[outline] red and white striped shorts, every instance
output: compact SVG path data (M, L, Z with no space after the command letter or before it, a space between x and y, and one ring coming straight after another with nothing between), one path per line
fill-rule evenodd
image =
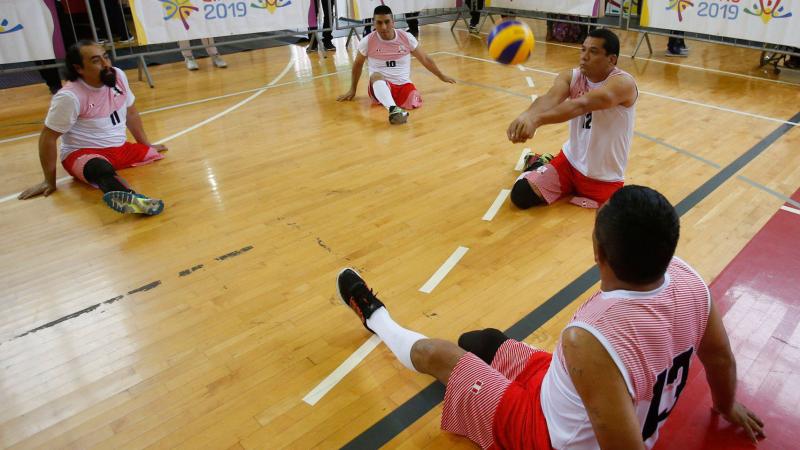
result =
M624 181L618 181L612 182L593 179L586 176L573 167L562 150L547 164L534 171L527 172L523 175L527 181L541 193L547 203L551 204L563 197L570 194L576 194L570 202L578 206L595 209L601 206L618 190L623 187Z
M483 448L525 448L533 450L550 449L549 435L540 402L541 383L552 358L551 354L523 343L510 339L501 345L490 366L472 353L465 353L454 368L446 388L441 425L443 430L467 437Z

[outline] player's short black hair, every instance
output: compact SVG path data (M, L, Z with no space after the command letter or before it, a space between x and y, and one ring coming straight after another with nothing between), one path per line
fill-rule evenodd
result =
M373 17L377 15L393 15L392 11L390 7L386 5L378 5L374 10Z
M66 52L64 74L65 78L70 81L76 81L80 76L75 66L83 67L83 57L81 53L81 49L86 46L99 45L95 42L87 39L81 39L70 46Z
M589 37L604 39L603 47L607 55L612 55L619 56L620 46L619 40L616 34L610 30L605 28L596 28L588 33Z
M663 276L673 256L679 239L680 229L679 218L674 208L662 194L648 187L632 185L619 189L597 213L594 231L598 246L617 278L628 283L647 284L656 281Z

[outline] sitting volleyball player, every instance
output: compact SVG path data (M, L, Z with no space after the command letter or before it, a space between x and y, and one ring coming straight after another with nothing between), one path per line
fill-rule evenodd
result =
M368 93L371 99L387 108L389 112L389 122L393 124L401 124L406 122L409 114L406 110L416 108L422 105L422 98L410 79L411 65L411 55L415 56L429 71L445 83L455 83L455 80L442 73L431 58L421 49L416 38L412 34L402 30L395 29L391 9L383 4L374 8L373 21L376 30L363 38L358 45L358 51L353 64L350 91L338 97L337 101L346 101L354 98L364 62L368 59L368 66L370 78Z
M567 195L573 195L571 202L581 207L596 208L602 204L623 184L634 129L635 105L638 95L636 83L632 76L616 67L620 47L617 35L605 28L590 31L581 48L579 67L561 72L548 92L535 100L531 106L511 123L507 131L508 138L516 144L533 137L537 129L544 125L569 121L569 139L559 154L554 157L533 155L512 188L511 199L516 206L523 209L552 203Z
M68 83L53 96L39 141L39 154L45 180L21 193L18 199L26 199L43 194L47 196L56 190L57 139L61 136L61 163L68 173L78 180L99 188L104 192L103 200L109 207L121 213L158 214L163 210L163 202L137 193L117 174L116 170L150 163L164 157L159 152L166 150L164 145L151 145L144 130L142 122L134 103L135 97L129 87L126 76L122 70L113 67L104 48L92 41L82 40L70 47L65 60ZM126 142L126 127L130 130L137 143Z
M743 428L751 440L764 436L762 421L736 400L736 364L720 314L712 302L706 284L688 264L673 256L679 237L679 219L674 208L661 194L649 188L632 185L619 189L597 212L593 235L593 250L600 274L601 288L581 306L564 329L553 355L511 339L495 328L463 333L457 345L446 340L428 338L395 323L384 306L355 271L347 268L338 275L338 291L343 300L354 310L367 330L378 335L405 367L434 376L446 386L441 425L444 430L467 437L483 448L544 449L650 449L654 445L665 422L685 386L694 353L704 366L715 409L728 421Z

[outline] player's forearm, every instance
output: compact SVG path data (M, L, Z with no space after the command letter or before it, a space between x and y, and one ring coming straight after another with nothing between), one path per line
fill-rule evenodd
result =
M58 137L50 133L45 129L40 135L39 144L39 156L45 181L52 186L55 186L56 180L57 146L57 141Z
M144 130L143 124L138 112L132 105L128 110L127 115L127 127L130 131L136 141L137 142L146 145L151 145L151 144Z
M716 354L701 360L705 369L707 381L711 391L714 407L721 412L728 412L733 406L735 402L736 381L736 363L732 353L726 354Z
M363 65L355 64L352 69L351 78L351 91L356 92L359 81L362 73Z
M538 112L532 113L537 127L543 125L560 123L565 122L588 112L590 111L580 102L572 100L567 100L551 108L539 110Z
M559 102L557 98L549 95L544 95L534 100L527 110L526 112L530 114L538 114L545 111L549 110L557 106Z
M433 60L426 56L426 57L420 60L423 66L429 71L441 79L444 75L443 74Z

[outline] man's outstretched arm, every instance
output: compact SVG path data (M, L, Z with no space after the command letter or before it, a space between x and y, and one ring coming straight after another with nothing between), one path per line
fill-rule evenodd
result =
M507 131L509 139L516 143L523 142L533 136L532 132L529 137L522 138L523 134L527 136L524 129L530 118L556 107L567 99L569 95L570 84L572 76L572 69L560 72L553 84L546 94L539 97L522 113L511 123ZM512 139L512 134L516 137Z
M608 109L620 105L629 105L634 102L638 94L634 81L628 77L618 76L612 78L603 86L577 98L563 101L550 109L543 109L533 112L527 111L511 124L508 130L508 137L513 142L522 142L531 138L539 127L545 125L565 122L571 119L597 110Z
M761 419L743 405L737 402L735 398L737 378L735 359L730 347L729 339L720 315L712 301L707 326L698 351L698 356L706 371L706 376L712 395L714 410L721 414L727 421L743 428L750 439L754 442L759 438L765 437L763 429L764 425Z
M337 101L347 101L351 100L355 97L356 91L362 71L365 60L366 62L366 57L357 51L355 60L353 61L353 65L351 73L351 87L349 91L344 94L340 95L337 99Z
M456 83L456 80L442 73L438 67L432 59L418 46L415 50L410 53L417 58L424 67L439 78L442 81L448 83Z
M57 140L63 134L44 126L40 135L38 148L40 161L44 177L44 181L25 190L18 197L21 201L30 198L40 195L48 196L56 190Z

